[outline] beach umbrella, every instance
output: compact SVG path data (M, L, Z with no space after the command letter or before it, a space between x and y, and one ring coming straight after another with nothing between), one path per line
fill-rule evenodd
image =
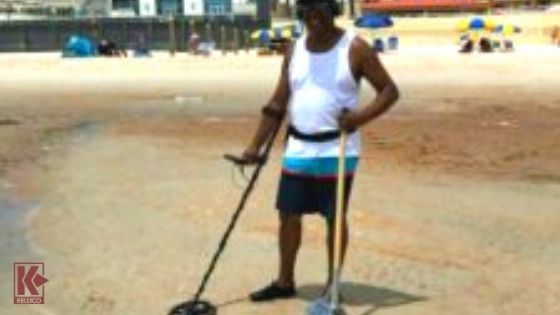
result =
M469 30L470 19L463 19L459 21L456 26L456 30L460 32L465 32L468 30Z
M385 29L393 26L394 25L393 21L390 17L386 15L370 14L366 14L354 20L354 25L359 28L363 28L371 30ZM376 52L381 52L385 51L383 41L380 34L375 35L371 34L373 38L373 47ZM394 43L392 47L396 47Z
M385 15L370 14L366 14L358 18L354 21L354 25L357 27L375 29L380 28L384 28L393 26L393 20L389 16Z
M290 27L276 27L272 29L260 29L255 31L250 34L250 38L253 40L267 41L268 40L292 39L297 38L301 35Z
M496 22L493 18L488 17L484 17L486 18L483 18L484 22L484 28L488 31L493 31L496 27L497 23Z
M266 29L259 29L250 34L250 38L253 40L257 40L260 44L268 44L273 37L274 37L274 33L270 30Z
M284 39L293 40L291 39L296 39L300 37L302 33L302 28L301 24L296 22L291 21L289 22L283 22L273 23L271 30L273 33L273 38L277 40Z
M483 19L479 17L476 17L471 19L468 26L469 26L469 29L474 30L481 30L485 28L485 24L484 19Z
M251 33L250 36L251 39L256 40L261 38L264 37L272 38L274 35L272 31L268 29L260 29Z
M271 40L292 39L299 38L301 32L295 26L287 25L289 26L276 27L269 29L260 29L255 31L250 34L250 38L253 40Z
M504 35L510 35L515 33L519 33L521 32L521 28L517 26L510 24L500 24L495 27L494 30L495 33L500 33Z
M478 17L473 17L471 18L463 19L458 22L456 26L456 30L460 32L465 32L469 30L473 30L478 31L486 30L491 31L495 29L496 25L495 21L491 18L487 17L486 18Z
M294 33L292 29L283 29L280 34L281 38L286 39L294 39L299 37L299 34Z
M280 34L281 38L286 39L296 39L300 37L302 32L300 28L297 24L289 24L291 25L286 25L282 27L281 28L281 32Z

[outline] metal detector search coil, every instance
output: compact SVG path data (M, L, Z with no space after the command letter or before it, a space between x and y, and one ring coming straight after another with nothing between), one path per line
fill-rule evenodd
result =
M169 315L216 315L217 313L216 307L210 303L206 301L191 301L182 303L174 307L169 313Z

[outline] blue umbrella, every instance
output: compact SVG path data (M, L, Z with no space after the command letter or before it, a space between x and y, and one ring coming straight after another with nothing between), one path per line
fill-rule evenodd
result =
M264 28L255 31L251 33L250 38L253 40L257 40L262 44L268 44L268 43L274 35L272 31Z
M476 17L472 19L469 24L469 28L475 30L480 30L484 28L485 28L485 20L480 17Z
M393 22L391 18L389 16L383 15L369 14L367 14L355 20L354 25L358 27L369 28L382 28L389 27L393 26Z

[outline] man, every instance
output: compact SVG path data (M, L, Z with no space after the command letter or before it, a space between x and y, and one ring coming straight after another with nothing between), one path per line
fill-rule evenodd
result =
M334 214L335 210L338 139L341 129L349 132L347 147L345 207L348 203L353 175L357 165L360 149L359 128L388 110L398 100L398 90L371 47L363 40L335 26L333 18L341 12L335 0L297 0L298 15L304 22L308 34L287 48L279 80L275 91L267 105L263 107L259 126L252 140L242 155L242 160L245 164L258 163L260 149L283 119L285 112L289 113L289 134L282 163L282 171L276 203L280 218L279 237L280 258L278 276L271 284L251 294L251 301L259 302L296 296L294 273L296 257L301 242L302 226L302 214L319 213L326 219L328 230L327 242L330 274L332 269ZM358 107L359 81L363 78L376 89L378 95L365 106ZM348 229L345 217L343 223L342 257L348 243ZM328 277L325 289L325 294L331 282Z

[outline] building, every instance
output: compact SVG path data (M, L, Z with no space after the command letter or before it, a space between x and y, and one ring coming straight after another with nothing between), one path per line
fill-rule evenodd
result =
M552 1L540 0L361 0L360 4L363 11L386 12L408 12L445 11L480 11L500 7L521 6L536 7L540 5L547 5Z
M54 0L50 1L32 0L0 0L0 19L31 19L52 16L71 16L76 14L80 7L80 0Z
M95 16L132 17L141 16L145 17L175 15L195 16L214 15L258 15L257 8L262 11L270 7L269 0L0 0L0 19L34 19L55 16ZM266 15L264 11L260 16Z
M112 0L112 16L155 16L178 15L192 16L215 15L229 15L234 14L251 15L255 15L257 8L257 2L249 0Z
M404 12L427 11L447 11L470 10L484 9L488 6L487 1L475 0L361 0L361 6L363 11L392 12Z

